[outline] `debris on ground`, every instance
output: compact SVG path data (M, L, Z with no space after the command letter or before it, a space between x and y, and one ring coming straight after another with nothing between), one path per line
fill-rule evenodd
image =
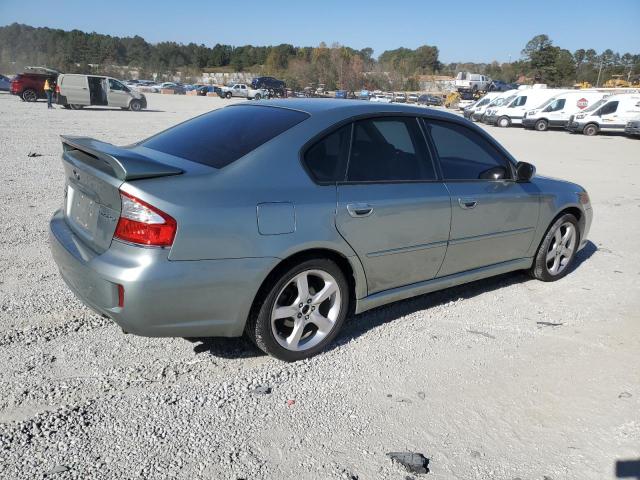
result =
M31 158L38 157L44 156L42 154L35 152L29 152L27 156Z
M255 388L251 391L255 394L259 394L263 395L270 394L272 391L271 387L265 386L259 386Z
M551 327L555 327L564 325L564 323L557 323L542 321L538 321L537 324L543 327L547 327L547 326Z
M429 472L428 465L430 460L420 453L408 452L390 452L386 454L393 461L402 465L410 472L420 474Z

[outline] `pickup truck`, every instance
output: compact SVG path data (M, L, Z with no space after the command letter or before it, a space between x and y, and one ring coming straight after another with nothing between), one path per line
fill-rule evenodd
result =
M269 92L265 89L253 89L242 83L232 83L220 88L218 95L223 98L229 99L233 97L243 97L243 98L259 100L262 98L269 98Z

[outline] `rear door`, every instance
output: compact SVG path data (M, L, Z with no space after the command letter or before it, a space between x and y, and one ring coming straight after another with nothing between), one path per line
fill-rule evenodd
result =
M336 224L340 233L358 254L365 271L369 294L430 279L435 276L444 258L450 226L451 205L447 189L438 178L418 120L413 117L391 116L359 120L354 123L346 180L338 185Z
M87 75L61 75L60 91L60 95L66 97L67 104L76 105L90 105L90 98Z
M129 102L131 98L128 87L123 84L117 80L108 77L108 90L107 94L108 98L108 105L114 107L128 108Z
M525 257L533 239L539 212L539 198L538 191L533 183L519 183L514 180L509 160L490 142L479 133L461 124L439 120L425 119L425 125L435 149L445 183L451 195L451 227L448 250L438 276L444 276L477 268Z

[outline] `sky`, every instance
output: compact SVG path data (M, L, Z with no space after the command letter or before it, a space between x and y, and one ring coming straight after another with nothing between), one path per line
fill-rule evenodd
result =
M218 43L234 45L273 45L288 43L298 46L315 46L323 41L328 44L336 42L357 49L373 47L375 57L386 50L402 47L415 48L424 44L438 46L440 53L440 61L501 62L518 59L527 41L537 34L546 33L556 45L571 51L592 48L599 52L608 48L621 53L640 53L640 0L593 1L515 0L508 2L477 0L430 1L406 0L401 2L379 1L320 0L309 2L300 1L262 0L219 1L113 0L100 2L89 0L0 0L0 25L19 23L69 30L74 29L120 36L140 35L152 44L160 41L193 42L210 46Z

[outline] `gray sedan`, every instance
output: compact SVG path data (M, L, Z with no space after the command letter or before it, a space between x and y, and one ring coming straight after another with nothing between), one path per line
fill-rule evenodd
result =
M64 206L49 222L52 254L66 283L84 303L118 323L124 331L147 336L248 336L265 352L290 362L319 353L335 338L346 316L399 300L515 270L526 270L542 281L557 281L569 272L577 251L584 246L593 215L588 195L580 185L535 175L534 166L516 160L487 133L458 116L422 108L345 100L291 99L229 106L194 118L129 147L118 147L89 138L62 137L66 182Z

